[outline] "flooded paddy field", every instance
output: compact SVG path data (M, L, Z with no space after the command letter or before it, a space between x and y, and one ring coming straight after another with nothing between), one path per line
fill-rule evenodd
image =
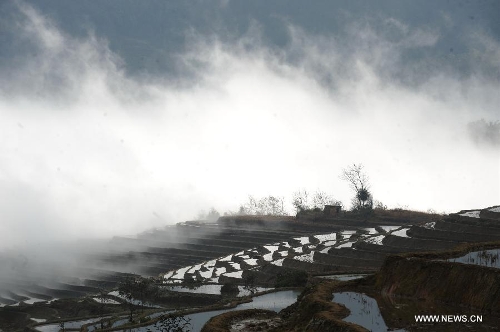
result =
M477 265L496 268L500 268L500 249L493 249L489 250L483 250L471 252L464 255L460 257L447 259L447 261L452 262Z
M339 275L331 275L317 276L317 278L328 279L342 281L347 281L354 280L366 277L372 274L341 274Z
M242 303L233 308L194 313L185 315L185 318L189 320L191 331L200 331L203 326L210 318L230 311L250 309L263 309L272 310L278 312L296 301L300 291L296 290L285 290L253 297L252 301L246 303ZM124 327L122 331L133 332L139 332L156 331L157 323L140 327L130 328ZM64 323L66 328L79 328L86 324L97 322L100 319L82 320ZM51 324L37 327L37 331L48 332L58 332L60 328L60 324ZM115 321L111 327L118 328L123 325L129 324L128 318L124 318ZM154 319L173 311L162 311L152 314L146 316L150 319ZM96 331L100 326L99 324L87 326L87 331Z
M206 294L221 295L221 290L224 285L216 284L211 284L209 285L203 285L195 287L171 286L165 286L165 288L171 291L178 292L196 293L201 294ZM266 292L271 290L274 288L258 287L253 287L250 289L243 286L238 286L238 291L237 297L249 296L255 293Z
M288 290L290 291L282 291L254 297L252 302L245 303L241 304L234 308L227 310L221 310L214 312L205 312L185 316L191 319L193 331L200 331L203 326L209 319L215 316L229 311L251 309L263 309L272 310L278 312L283 309L296 302L297 298L301 291Z
M353 323L361 326L370 331L385 331L389 330L382 316L381 312L375 299L364 294L353 292L338 292L333 294L333 301L343 305L350 311L350 315L343 319L344 321ZM401 332L406 331L403 329L391 330Z

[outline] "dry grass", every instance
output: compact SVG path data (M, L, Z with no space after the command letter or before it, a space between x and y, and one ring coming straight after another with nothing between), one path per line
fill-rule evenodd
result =
M246 310L243 310L227 312L217 316L211 318L204 326L200 332L225 332L229 331L234 321L246 319L250 318L261 319L269 319L273 318L277 316L276 312L267 310L259 309L250 309Z
M396 220L404 220L410 223L417 223L435 221L442 219L445 216L440 214L434 213L429 213L420 211L416 211L403 209L389 209L391 210L373 209L373 219Z
M352 283L340 283L337 281L320 281L312 286L301 294L297 303L286 309L281 313L283 317L288 318L287 323L283 328L277 329L277 331L366 331L365 329L353 324L341 320L349 315L349 310L342 305L332 302L333 292L341 289L346 286L354 284Z
M375 285L377 289L391 296L401 296L430 301L435 301L465 306L478 309L482 312L489 312L500 313L500 269L444 261L445 259L462 255L471 251L486 250L500 247L500 241L486 244L463 244L453 250L437 253L404 254L391 256L387 258L379 273L375 277L376 281Z
M463 243L458 245L454 248L450 250L438 251L439 252L434 251L413 253L404 253L396 255L401 257L408 258L418 258L431 260L432 259L445 259L457 257L461 256L473 251L487 250L500 248L500 241L491 241L493 242L473 243Z

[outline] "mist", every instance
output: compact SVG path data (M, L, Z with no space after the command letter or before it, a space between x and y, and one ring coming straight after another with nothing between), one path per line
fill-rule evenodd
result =
M378 25L369 20L353 21L334 34L315 34L288 21L280 22L289 40L282 48L268 44L262 25L256 19L240 38L188 28L185 47L171 56L176 75L148 72L130 75L125 59L110 48L110 40L90 29L83 35L73 35L63 30L53 18L26 3L18 2L16 13L2 20L2 26L18 38L15 57L0 59L0 185L0 248L8 250L43 243L125 235L190 219L213 206L220 212L236 210L249 196L281 195L290 202L292 192L301 189L325 191L348 205L352 196L348 184L339 179L342 169L354 163L362 163L370 180L373 198L391 207L449 212L495 205L500 201L500 146L471 139L467 125L477 120L497 121L500 85L498 76L500 45L495 37L480 29L468 29L462 39L471 51L456 58L438 59L428 55L409 62L409 52L428 52L444 37L441 29L410 25L388 16Z

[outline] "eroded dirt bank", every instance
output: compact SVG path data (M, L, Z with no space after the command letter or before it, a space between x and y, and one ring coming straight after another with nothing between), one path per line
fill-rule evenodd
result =
M464 245L455 250L441 253L415 254L405 254L389 256L376 276L375 286L384 294L391 296L409 297L420 300L431 301L438 301L478 309L482 312L487 312L500 315L500 269L469 264L456 263L445 261L446 258L455 257L473 251L477 251L500 247L500 242L480 245Z

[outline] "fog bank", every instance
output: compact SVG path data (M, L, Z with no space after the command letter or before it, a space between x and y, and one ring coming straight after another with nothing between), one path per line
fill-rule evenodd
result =
M406 61L408 50L426 51L443 38L442 31L408 25L388 16L383 29L364 21L353 21L336 34L314 34L284 20L282 24L290 41L282 49L268 45L258 20L237 40L218 34L203 34L195 30L186 31L186 49L174 55L172 65L185 76L127 75L124 59L109 48L109 40L90 31L83 37L64 32L50 16L20 1L16 14L1 22L18 38L18 56L2 60L0 78L0 208L3 218L0 228L0 248L14 248L52 240L105 237L135 233L149 228L194 218L200 209L236 210L248 195L278 195L290 201L292 192L301 188L326 191L348 205L352 193L339 176L343 168L353 163L363 163L372 185L373 197L389 206L450 212L499 204L500 196L499 144L486 144L471 139L467 125L476 120L498 121L500 83L490 69L499 70L500 44L483 30L470 30L467 38L471 50L464 57L438 62L465 61L474 71L458 73L452 66Z

